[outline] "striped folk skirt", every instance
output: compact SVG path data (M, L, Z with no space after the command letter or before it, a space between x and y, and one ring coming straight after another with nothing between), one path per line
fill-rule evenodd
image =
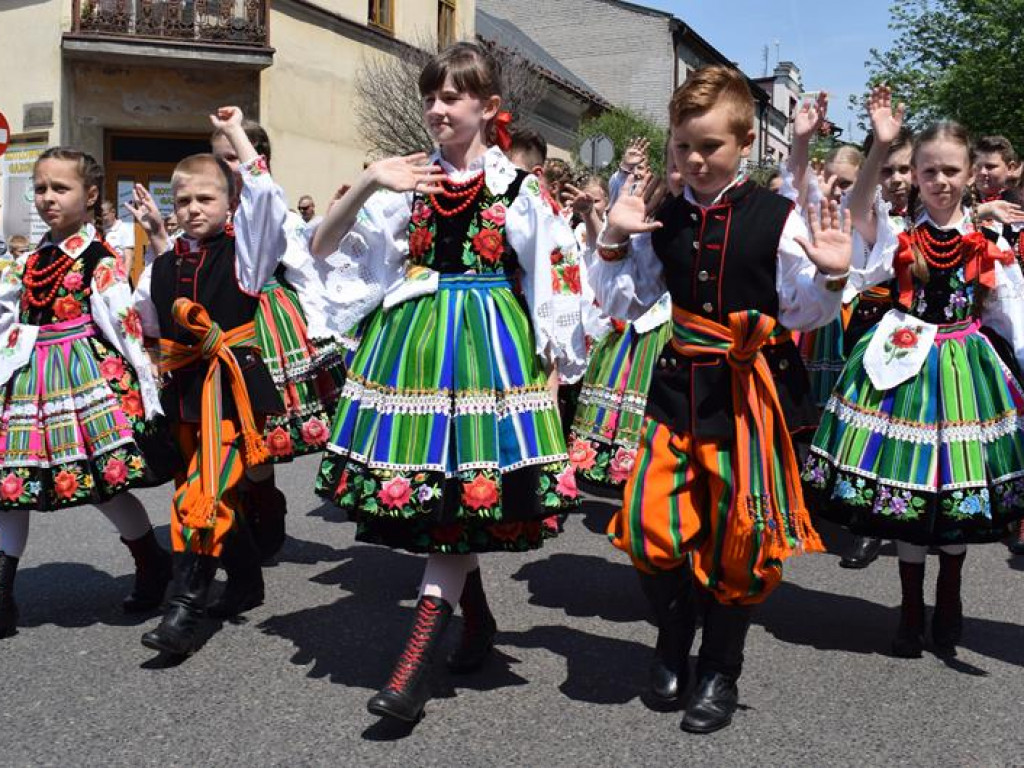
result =
M575 479L567 457L556 404L536 353L534 335L523 305L502 276L442 275L437 293L416 298L372 315L352 364L317 480L317 491L344 509L357 523L357 539L412 551L455 553L528 550L541 546L545 534L542 519L577 506Z
M264 432L267 448L274 462L288 461L297 456L309 454L323 450L330 433L330 425L345 378L343 355L346 351L333 340L312 340L308 337L306 319L295 291L273 278L263 289L255 322L258 342L266 365L285 405L285 414L269 416Z
M844 334L843 319L841 315L823 327L801 333L799 344L800 354L804 361L811 386L811 396L818 407L824 407L828 402L843 370L846 360L844 352Z
M671 337L672 323L665 323L645 333L639 335L630 323L622 331L614 330L605 335L592 354L579 396L579 400L569 439L569 456L581 485L619 490L623 487L634 466L653 368L663 348Z
M912 378L884 392L873 387L864 368L863 355L875 331L869 331L857 344L826 408L802 474L807 502L812 511L859 533L923 544L941 544L995 541L1003 536L1007 524L1024 516L1024 393L977 324L943 325L920 371Z
M137 375L126 359L105 342L88 316L40 327L31 361L13 374L3 391L0 422L0 510L25 509L45 511L106 501L130 488L157 484L161 481L148 466L137 440L147 429Z

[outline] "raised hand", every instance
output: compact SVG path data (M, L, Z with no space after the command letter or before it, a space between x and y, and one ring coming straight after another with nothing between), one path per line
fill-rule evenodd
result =
M903 124L906 108L902 102L893 109L891 89L886 85L879 85L872 89L867 101L867 108L872 126L872 131L876 141L886 145L890 144L896 139Z
M645 197L653 177L648 174L643 177L631 176L626 182L608 216L608 225L605 235L607 243L625 239L629 235L653 231L662 227L660 222L650 221Z
M568 183L565 183L562 188L561 199L562 204L567 207L571 207L574 212L580 216L584 216L590 213L594 205L594 199L591 195Z
M328 214L333 207L351 188L351 184L343 184L334 192L329 200L328 200L326 208Z
M440 166L424 164L428 157L426 153L421 152L402 157L393 157L377 161L371 164L366 171L376 187L398 192L419 192L425 194L437 194L443 192L442 181L447 177Z
M135 184L132 193L132 200L124 203L125 208L131 213L137 223L150 238L157 234L166 237L165 225L162 214L148 190L142 184Z
M632 169L646 159L650 144L649 140L643 137L634 137L627 146L624 152L620 166L627 168Z
M211 122L215 129L227 132L233 128L241 128L244 116L242 111L239 107L233 106L222 106L217 109L215 113L210 115Z
M842 275L849 271L852 254L852 225L850 216L845 212L840 213L839 204L833 201L819 209L815 206L809 206L807 217L809 224L811 240L799 236L795 238L810 260L824 275Z
M979 220L993 219L1003 224L1019 224L1024 223L1024 210L1021 206L1005 200L996 200L978 204L976 212Z
M794 140L800 140L808 142L820 129L827 115L828 95L823 91L818 93L814 102L806 101L802 103L793 119Z

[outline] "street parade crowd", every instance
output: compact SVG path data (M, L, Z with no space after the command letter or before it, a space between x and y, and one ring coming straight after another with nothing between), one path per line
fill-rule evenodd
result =
M659 631L649 670L636 672L649 707L681 710L683 731L708 734L731 724L751 616L779 584L789 556L824 551L815 521L836 522L857 536L841 565L865 568L886 539L896 542L902 600L890 652L911 659L927 648L953 653L962 633L961 573L969 545L1002 541L1024 554L1024 284L1018 163L1011 143L999 136L972 137L954 122L938 122L913 135L886 85L867 96L871 130L863 150L842 146L820 164L811 161L810 144L826 117L826 95L799 106L792 155L771 179L753 179L744 170L755 138L753 100L744 76L721 65L694 70L670 98L668 146L633 140L608 182L548 159L544 139L504 111L497 63L479 46L460 42L432 58L418 77L424 117L436 150L372 162L317 215L309 196L292 212L272 175L268 134L231 105L211 114L210 152L184 158L172 173L174 215L165 217L142 185L128 207L149 240L137 282L128 279L132 248L101 196L103 170L93 157L73 147L50 147L34 164L34 203L49 232L37 245L12 236L0 277L0 639L17 632L16 574L34 515L92 504L111 521L135 563L135 581L124 611L163 613L140 641L159 653L181 657L197 652L205 617L236 617L264 602L264 568L285 542L287 500L275 480L298 455L319 455L315 492L348 514L357 540L425 555L419 596L403 651L367 707L375 715L415 723L423 713L436 667L470 675L489 660L498 627L483 584L488 552L531 552L558 535L585 491L622 497L608 528L609 543L630 558ZM132 490L173 481L169 553L156 540L152 517ZM442 661L437 650L457 610L463 627L455 650ZM931 621L925 622L926 561L938 561ZM227 574L222 592L210 594L218 568ZM699 625L701 638L693 671L689 660Z

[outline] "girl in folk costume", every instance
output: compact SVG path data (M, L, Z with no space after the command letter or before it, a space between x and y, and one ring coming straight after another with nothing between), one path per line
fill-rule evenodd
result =
M416 721L429 695L429 673L434 652L457 602L463 608L463 642L447 661L451 670L468 672L482 664L491 648L496 628L483 591L477 553L528 550L542 546L542 519L575 506L577 493L546 371L582 372L584 353L578 297L552 292L552 253L574 249L573 234L543 200L537 178L514 168L501 151L507 134L492 131L501 106L500 73L494 60L475 44L460 43L442 52L424 68L418 81L427 125L441 149L423 166L424 154L372 163L313 235L313 253L320 256L339 250L358 258L375 283L392 286L370 320L351 367L317 483L318 492L344 508L357 523L356 539L428 554L411 635L388 683L367 704L372 714Z
M621 491L633 468L652 374L660 353L671 336L671 302L667 292L654 306L634 322L627 322L599 314L612 327L600 339L593 350L580 392L579 403L568 440L570 457L579 482L587 489ZM634 141L622 163L633 169L646 161L646 143ZM672 195L682 194L681 178L672 165L671 153L667 153L668 189ZM584 253L595 254L596 234L588 239ZM637 145L644 149L638 160L628 156ZM630 170L627 181L633 182L640 178Z
M963 127L940 122L915 138L911 162L915 184L909 207L912 225L904 233L885 216L877 216L876 229L866 241L874 248L853 275L860 289L894 279L894 306L855 347L825 411L803 472L806 493L818 513L859 533L897 539L902 596L900 621L892 652L903 657L920 657L924 642L924 574L928 545L939 546L939 570L931 634L937 649L950 651L960 638L962 625L961 574L967 543L1000 539L1009 523L1024 514L1024 392L981 328L982 322L1009 344L1018 362L1024 358L1024 278L1011 253L990 243L977 231L961 201L972 175L970 144ZM876 144L883 148L895 138L903 115L887 98L873 98L870 106ZM917 197L924 206L915 212Z
M127 613L151 610L161 603L170 575L170 557L156 542L147 513L130 489L167 480L141 450L154 429L146 424L161 412L137 313L133 310L126 264L103 244L99 228L102 169L91 156L70 148L50 148L41 155L34 167L35 207L50 229L36 250L7 264L0 279L0 526L0 638L14 633L18 614L14 599L15 572L26 545L30 511L49 511L93 503L114 524L136 561L135 588L123 604Z

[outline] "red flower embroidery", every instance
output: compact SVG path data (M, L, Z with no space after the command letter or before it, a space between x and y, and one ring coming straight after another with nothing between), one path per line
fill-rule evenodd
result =
M481 212L481 218L498 226L503 226L506 221L506 207L501 202L496 202L488 208Z
M57 496L63 499L69 499L73 497L78 489L79 485L78 481L74 474L66 470L61 470L54 478L54 486Z
M557 484L556 489L557 493L565 498L572 499L576 498L578 494L574 470L571 464L557 477Z
M289 431L279 426L267 435L265 440L269 454L274 457L281 457L289 455L293 451L292 440Z
M619 483L624 483L629 477L635 463L635 450L619 448L609 464L609 478L612 482Z
M7 347L11 348L15 347L20 336L20 327L14 327L9 334L7 342Z
M382 485L381 489L378 493L378 499L387 507L391 509L401 508L407 505L411 496L411 483L407 478L400 476L396 476Z
M456 523L448 525L434 527L431 531L431 536L434 541L440 544L454 544L458 542L463 534L463 528L461 524Z
M495 506L498 501L497 483L478 473L471 482L463 484L462 501L463 505L474 510L485 509Z
M432 212L430 208L422 201L417 201L412 212L412 224L419 225L425 223L430 219Z
M523 534L523 522L506 522L504 523L497 523L488 527L487 530L491 537L499 541L514 542L518 540Z
M575 469L582 470L587 470L594 466L596 458L596 451L589 441L577 438L569 449L569 458L572 465Z
M109 355L100 362L100 372L103 377L108 380L120 380L125 373L123 361L119 358L113 355Z
M489 229L482 229L473 237L472 244L473 249L480 257L485 262L489 264L496 264L500 259L502 255L504 247L504 239L500 231Z
M564 255L559 248L556 248L551 251L550 258L552 265L557 265L561 263L564 259Z
M326 442L328 435L328 430L326 424L322 421L314 417L310 419L301 426L301 434L304 441L310 445L320 445Z
M65 240L62 247L65 252L72 252L81 248L85 243L84 238L80 235L75 235Z
M126 335L137 340L142 340L143 332L141 317L136 309L130 307L126 312L122 320L122 327Z
M81 316L82 312L80 302L72 296L66 295L54 301L53 306L54 314L57 319L62 321L74 319Z
M144 409L141 395L136 390L130 390L122 396L120 401L122 410L128 417L139 418L144 415Z
M94 272L93 277L97 291L104 292L114 281L114 274L112 269L106 264L102 264L97 266Z
M409 237L409 252L410 258L417 260L427 253L432 245L433 241L433 236L429 229L425 228L418 228L413 230Z
M103 476L107 483L111 485L119 485L123 483L127 480L128 474L127 466L124 461L117 459L111 459L108 463L103 472Z
M5 501L16 501L22 494L24 487L24 482L22 478L13 473L9 473L0 483L0 494Z
M569 265L564 268L563 273L563 279L570 292L574 294L581 294L581 288L579 265Z
M62 284L65 289L69 291L75 291L80 289L83 284L83 278L80 272L71 271L66 274L63 280Z
M913 348L918 343L918 334L910 328L898 328L890 337L890 341L893 346L904 349L909 348Z

